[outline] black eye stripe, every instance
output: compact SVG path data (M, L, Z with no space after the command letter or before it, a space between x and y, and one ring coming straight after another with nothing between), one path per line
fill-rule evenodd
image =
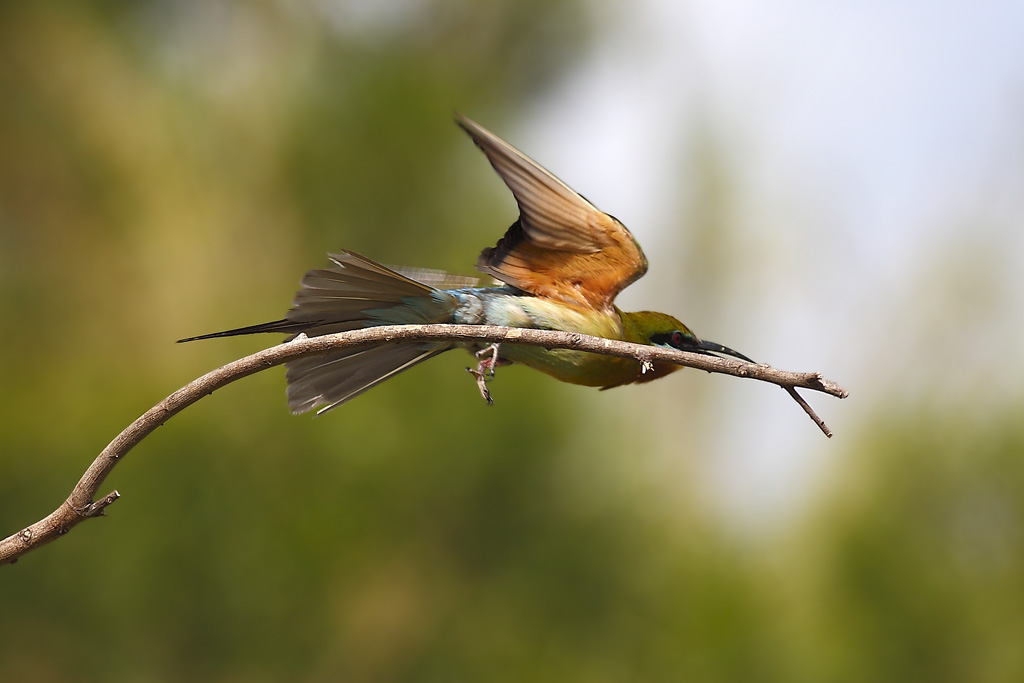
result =
M688 337L678 330L665 333L657 333L650 336L650 344L670 346L676 348L683 348L686 344Z

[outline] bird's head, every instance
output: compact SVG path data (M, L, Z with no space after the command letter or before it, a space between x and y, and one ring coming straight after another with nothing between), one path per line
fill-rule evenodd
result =
M734 357L754 364L754 361L742 354L720 344L700 339L680 321L666 314L647 311L633 313L623 313L623 319L629 341L716 356L725 355Z

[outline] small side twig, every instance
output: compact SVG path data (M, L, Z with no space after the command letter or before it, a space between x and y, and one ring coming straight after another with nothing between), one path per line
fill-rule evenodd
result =
M750 378L779 385L792 395L825 434L831 437L831 432L795 390L800 387L845 399L847 390L815 373L794 373L777 370L767 365L748 363L665 348L641 345L566 332L485 326L449 325L436 324L373 327L332 335L298 339L256 353L212 371L174 392L134 421L108 444L87 469L66 500L48 516L0 541L0 565L13 563L22 555L59 537L84 520L103 515L107 507L121 496L116 490L96 500L98 489L113 469L134 446L177 413L214 391L236 380L301 357L318 355L338 348L400 342L431 342L524 344L554 349L569 349L636 359L647 367L653 362L672 363L712 372Z
M813 409L799 394L795 388L788 386L783 387L817 425L822 432L829 438L833 437L833 432L816 413Z

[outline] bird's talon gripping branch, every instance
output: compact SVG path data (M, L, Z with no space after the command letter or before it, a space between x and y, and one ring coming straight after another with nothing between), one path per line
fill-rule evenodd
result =
M501 364L499 359L500 343L493 343L474 354L478 361L478 365L477 372L489 374L492 380L495 376L495 370L498 365Z

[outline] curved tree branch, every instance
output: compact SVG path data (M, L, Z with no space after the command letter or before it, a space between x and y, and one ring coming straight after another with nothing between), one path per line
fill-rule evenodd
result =
M635 344L567 332L504 327L436 324L420 325L378 326L338 334L296 339L253 354L210 372L174 392L138 418L108 444L87 469L67 499L53 512L43 519L0 541L0 565L13 563L23 554L59 537L84 520L104 514L104 509L120 496L116 490L96 500L99 487L117 464L134 446L177 413L214 391L236 380L298 358L316 355L339 348L387 343L441 341L464 343L473 342L534 345L552 349L570 349L635 359L646 365L655 362L672 363L712 372L750 378L779 385L795 398L828 437L832 433L795 390L801 388L822 392L840 398L848 396L847 390L815 373L796 373L780 371L769 366L651 346Z

